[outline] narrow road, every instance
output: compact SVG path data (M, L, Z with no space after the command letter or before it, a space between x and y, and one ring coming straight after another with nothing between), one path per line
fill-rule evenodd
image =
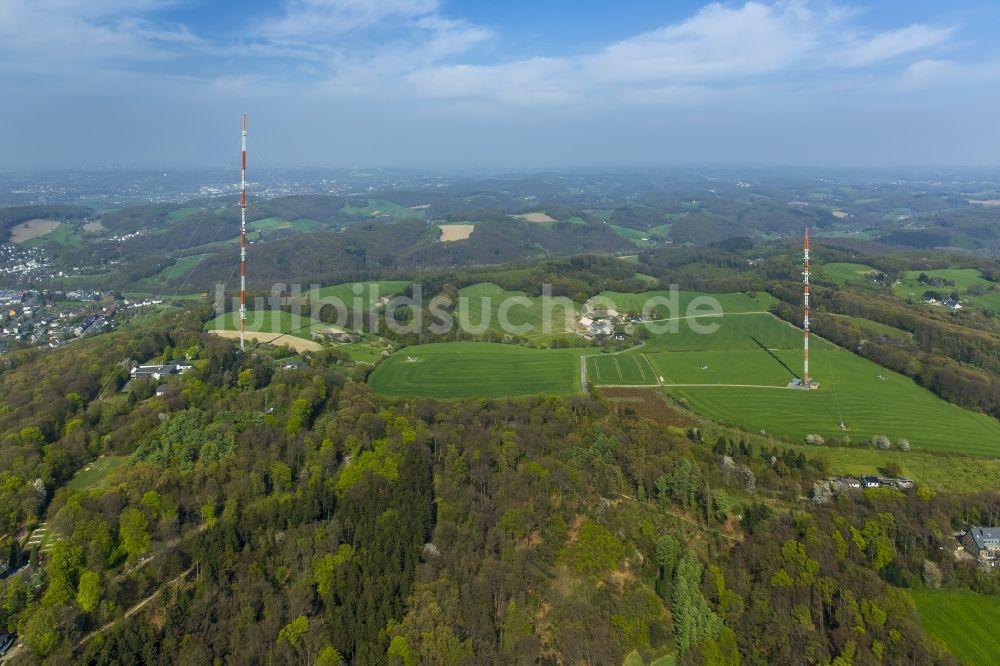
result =
M183 579L196 569L194 564L191 567L163 585L150 595L133 606L120 617L111 621L87 635L77 643L76 648L79 648L97 635L111 628L118 622L132 616L156 598L163 589Z

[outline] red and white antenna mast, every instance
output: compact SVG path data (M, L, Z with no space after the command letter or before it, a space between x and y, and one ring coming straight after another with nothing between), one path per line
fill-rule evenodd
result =
M809 333L810 329L809 318L810 307L809 300L810 288L809 247L808 226L805 231L804 244L803 283L804 313L803 325L804 339L803 377L802 382L804 389L811 389L809 377Z
M246 149L247 123L246 113L242 116L242 155L241 178L241 195L240 199L241 213L240 260L241 287L240 304L240 350L245 351L246 292L246 171L247 153Z

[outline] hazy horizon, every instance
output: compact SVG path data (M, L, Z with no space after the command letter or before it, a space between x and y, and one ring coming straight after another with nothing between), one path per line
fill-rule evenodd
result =
M974 1L945 6L922 0L899 6L865 6L843 2L636 2L628 5L551 3L415 0L253 0L236 7L200 0L6 0L0 8L0 83L8 93L0 112L0 169L7 171L107 168L227 169L238 154L241 113L248 113L251 171L295 167L513 171L676 168L941 169L991 168L1000 163L1000 139L994 125L1000 106L1000 6Z

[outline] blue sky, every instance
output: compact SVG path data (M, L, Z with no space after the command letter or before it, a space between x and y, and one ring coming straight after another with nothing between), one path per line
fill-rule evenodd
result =
M223 167L231 163L241 112L250 114L251 163L260 166L367 166L540 168L706 164L843 166L994 165L1000 163L1000 3L908 1L867 3L809 0L704 3L675 1L603 2L496 0L245 0L1 0L0 15L0 169L127 165Z

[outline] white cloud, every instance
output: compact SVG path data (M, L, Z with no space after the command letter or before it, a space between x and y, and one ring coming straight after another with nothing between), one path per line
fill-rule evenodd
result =
M324 38L377 26L388 20L411 20L429 15L438 8L438 0L290 0L286 5L284 16L266 21L260 30L261 35L277 39L312 38Z
M897 80L894 89L901 91L912 91L951 86L963 87L990 82L994 84L1000 80L1000 61L991 61L973 64L962 64L949 60L926 59L910 64Z
M862 39L847 45L831 57L834 63L849 67L862 67L940 45L948 41L954 33L953 27L937 28L925 25L917 24L900 29L883 32L867 39Z

